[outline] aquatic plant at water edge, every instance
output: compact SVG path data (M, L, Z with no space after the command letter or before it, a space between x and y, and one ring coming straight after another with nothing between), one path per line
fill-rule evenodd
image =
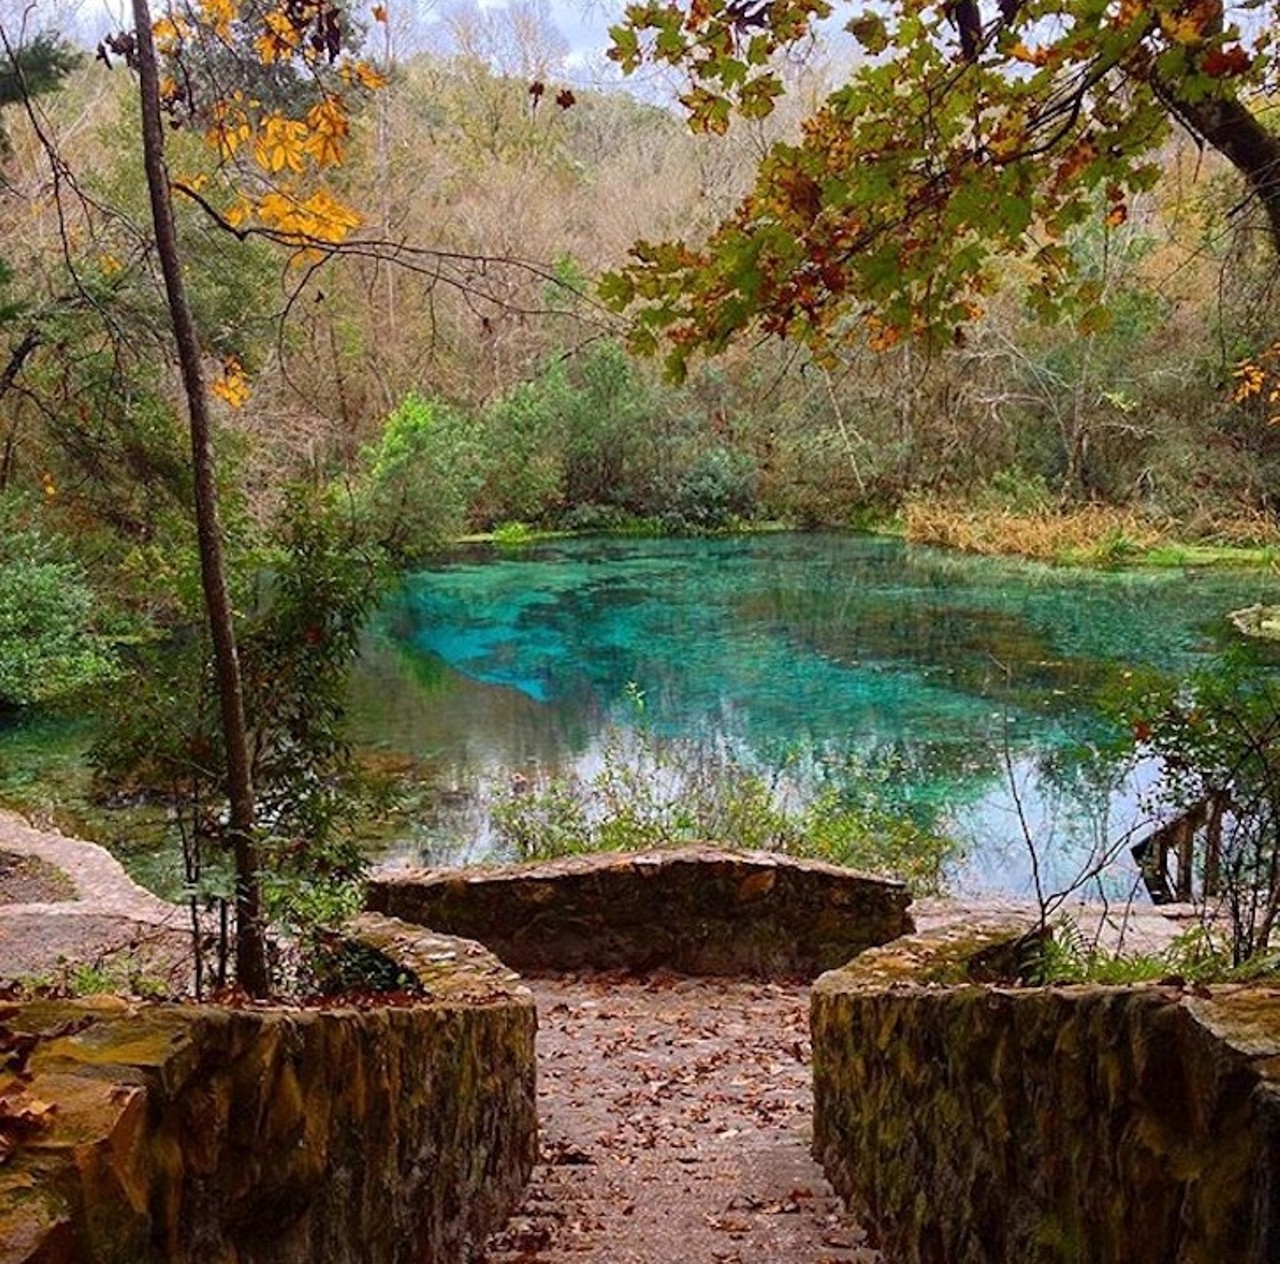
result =
M615 727L607 735L598 772L588 777L570 775L516 788L493 807L493 819L499 837L520 859L531 860L596 851L635 850L701 841L750 850L762 849L824 860L907 882L917 894L936 893L943 887L945 866L956 858L958 846L935 826L893 799L884 769L851 758L827 773L825 786L802 790L786 760L766 772L746 767L727 750L696 741L658 738L650 729L627 730Z

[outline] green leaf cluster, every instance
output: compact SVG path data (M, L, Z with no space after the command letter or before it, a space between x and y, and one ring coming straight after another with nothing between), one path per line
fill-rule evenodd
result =
M104 632L105 610L79 566L49 537L35 527L17 525L14 506L6 505L0 519L5 529L0 540L0 708L42 706L65 702L90 689L113 680L120 670L114 640Z
M679 378L695 352L716 353L751 326L806 342L822 356L835 343L862 336L876 350L913 337L945 347L982 314L1002 281L994 262L1014 259L1032 310L1042 320L1073 319L1084 333L1100 330L1107 313L1082 295L1083 279L1062 242L1085 223L1123 224L1133 197L1151 187L1173 116L1186 122L1197 101L1225 103L1203 114L1210 142L1234 154L1226 123L1216 132L1209 120L1229 117L1236 136L1254 126L1249 95L1272 81L1268 39L1247 40L1239 25L1165 0L1116 6L1085 0L1039 0L993 9L923 0L896 0L858 11L847 26L868 54L805 123L799 143L777 142L761 164L753 187L703 244L639 242L627 267L604 280L601 298L632 316L632 346L647 353L664 347L670 371ZM628 70L648 59L678 64L691 80L682 98L694 131L725 132L734 114L753 119L768 114L783 88L771 66L755 67L806 34L827 8L816 0L791 0L755 9L693 0L687 4L633 6L615 36L614 56Z

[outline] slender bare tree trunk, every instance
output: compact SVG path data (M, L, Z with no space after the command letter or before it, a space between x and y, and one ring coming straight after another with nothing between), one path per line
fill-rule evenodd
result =
M162 271L188 413L195 492L195 515L204 599L212 643L226 757L230 822L236 873L236 973L238 984L253 996L264 996L269 989L258 860L254 839L255 809L240 669L222 547L208 401L203 378L200 349L184 283L164 151L164 136L156 57L148 0L132 0L136 34L144 158L155 240Z

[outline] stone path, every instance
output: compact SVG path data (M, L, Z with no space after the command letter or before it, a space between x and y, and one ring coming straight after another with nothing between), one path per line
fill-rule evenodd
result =
M1105 949L1131 955L1157 954L1169 948L1178 936L1200 923L1204 915L1203 910L1189 904L1152 905L1144 903L1105 905L1094 902L1066 901L1049 919L1052 926L1063 916L1073 922L1087 943L1095 942ZM915 901L909 909L919 931L930 931L946 925L967 921L982 921L1009 915L1035 919L1036 909L1032 902L997 898L929 898Z
M0 903L0 982L56 980L71 967L91 966L106 984L123 989L131 981L145 980L172 990L186 989L189 955L185 910L157 898L133 882L118 861L98 845L32 826L15 813L0 810L0 850L14 855L36 857L59 870L71 882L71 898L36 902Z
M845 1213L809 1154L811 1100L806 986L660 974L641 979L602 975L532 980L539 1011L539 1110L542 1123L542 1158L520 1212L477 1259L490 1264L884 1264L862 1227ZM31 826L14 814L0 811L0 853L37 858L65 874L70 884L49 883L49 892L70 897L25 904L30 887L6 904L0 890L0 984L18 979L59 981L76 964L89 964L116 990L134 989L143 974L175 991L185 988L189 954L184 911L145 892L102 847ZM1196 911L1178 907L1122 909L1077 904L1068 911L1085 933L1132 951L1157 951L1193 922ZM922 900L911 910L921 931L976 916L1030 912L1025 902Z
M811 1109L807 987L659 974L645 979L608 976L532 980L539 1011L539 1106L543 1154L521 1210L479 1258L487 1264L871 1264L882 1260L859 1225L845 1213L809 1154Z

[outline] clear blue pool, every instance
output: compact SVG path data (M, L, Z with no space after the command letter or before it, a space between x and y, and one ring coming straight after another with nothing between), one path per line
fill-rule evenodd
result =
M575 540L542 544L515 552L477 550L410 577L379 615L356 682L355 709L361 742L432 760L456 792L456 809L433 817L397 848L402 857L440 861L480 858L494 846L486 804L512 777L537 778L596 767L607 735L642 725L661 737L704 743L757 768L787 768L793 781L848 757L890 773L895 793L958 840L951 881L962 890L1026 893L1031 869L1018 802L1052 885L1068 882L1096 849L1140 822L1139 788L1095 752L1106 733L1099 700L1145 669L1182 673L1237 638L1225 615L1255 601L1280 601L1280 577L1261 572L1175 571L1093 572L958 555L866 536L782 534L707 540ZM1123 855L1106 876L1113 894L1126 893L1134 876Z

